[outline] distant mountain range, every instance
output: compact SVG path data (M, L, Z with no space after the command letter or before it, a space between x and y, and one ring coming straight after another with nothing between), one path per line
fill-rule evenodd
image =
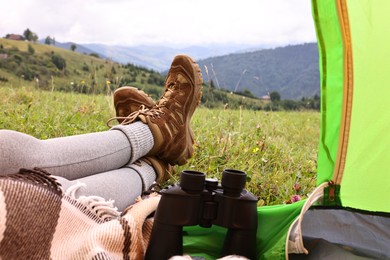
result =
M254 47L239 45L194 46L186 48L179 48L159 46L138 46L134 47L124 46L111 46L100 44L76 44L76 51L85 54L97 53L101 57L125 64L129 63L164 73L168 70L174 56L178 54L185 54L189 55L197 60L201 68L205 82L212 80L214 86L236 92L247 90L251 91L255 96L260 97L267 95L271 92L278 91L283 99L299 99L303 97L312 97L320 94L317 43L306 43L306 44L288 46L271 49L264 46ZM56 46L68 49L73 43L56 43Z
M71 42L67 42L63 43L59 42L55 42L55 46L66 49L70 49L72 44L77 45L75 51L81 53L86 54L97 53L100 57L109 59L124 64L129 63L150 69L160 72L168 70L172 61L173 57L179 54L186 54L196 59L201 59L229 54L239 52L245 52L249 50L253 50L253 46L245 45L224 44L201 46L192 46L184 48L177 47L155 46L142 45L138 46L123 46L115 45L93 44L79 44ZM259 46L254 49L262 49L267 46ZM44 39L39 41L44 44Z
M308 43L306 44L289 46L243 53L231 54L223 56L204 59L198 61L203 73L203 78L205 82L212 80L214 86L236 92L247 90L251 91L255 96L260 97L275 91L279 92L282 99L299 99L303 97L312 97L320 94L318 55L317 43Z
M131 47L127 46L113 46L98 44L84 44L83 46L115 61L122 63L130 63L152 69L160 72L169 69L171 63L174 56L178 54L186 54L196 59L201 59L229 54L249 48L249 46L243 45L219 45L197 46L192 46L185 48L180 48L161 46L147 46L147 45Z

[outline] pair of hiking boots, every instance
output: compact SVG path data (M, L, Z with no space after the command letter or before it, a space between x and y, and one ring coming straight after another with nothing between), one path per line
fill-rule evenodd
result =
M140 159L153 167L157 174L157 182L162 183L169 179L173 165L182 165L186 163L188 159L192 157L194 151L193 149L194 139L190 124L191 117L200 101L202 93L202 76L198 64L192 59L185 55L178 55L174 59L171 65L165 84L165 91L161 98L156 102L143 91L133 87L122 87L117 89L114 93L114 104L116 112L116 116L109 121L116 119L120 124L129 124L135 121L141 121L149 126L154 139L154 145L152 149L146 156Z

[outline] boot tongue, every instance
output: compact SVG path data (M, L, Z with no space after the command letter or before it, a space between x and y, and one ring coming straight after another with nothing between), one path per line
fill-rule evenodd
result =
M159 105L157 106L164 106L169 99L172 93L172 89L174 89L175 84L171 84L171 85L166 88L168 89L166 89L164 94L157 104Z

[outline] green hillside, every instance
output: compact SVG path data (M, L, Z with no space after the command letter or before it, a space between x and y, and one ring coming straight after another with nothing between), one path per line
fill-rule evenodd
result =
M124 85L131 85L141 88L147 88L149 93L156 98L160 95L165 78L159 73L129 64L125 65L114 62L110 60L100 58L96 55L86 55L49 45L29 42L0 39L0 81L2 85L6 84L10 86L33 85L40 89L47 90L70 91L82 93L108 93L118 87Z
M23 86L33 86L39 89L51 91L60 91L93 94L111 94L113 90L121 86L130 85L142 89L156 99L160 97L162 92L166 76L152 70L129 64L124 65L107 59L102 59L95 55L87 55L49 45L29 42L4 39L0 39L0 86L18 87ZM209 85L205 85L202 101L205 106L210 108L223 107L236 108L240 107L257 110L269 108L269 102L265 102L254 98L233 94L223 90L218 90Z

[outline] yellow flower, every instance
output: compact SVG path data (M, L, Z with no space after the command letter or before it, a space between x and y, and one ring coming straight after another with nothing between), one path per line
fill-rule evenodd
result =
M255 153L256 153L260 150L258 149L260 148L257 147L253 148L252 152Z

